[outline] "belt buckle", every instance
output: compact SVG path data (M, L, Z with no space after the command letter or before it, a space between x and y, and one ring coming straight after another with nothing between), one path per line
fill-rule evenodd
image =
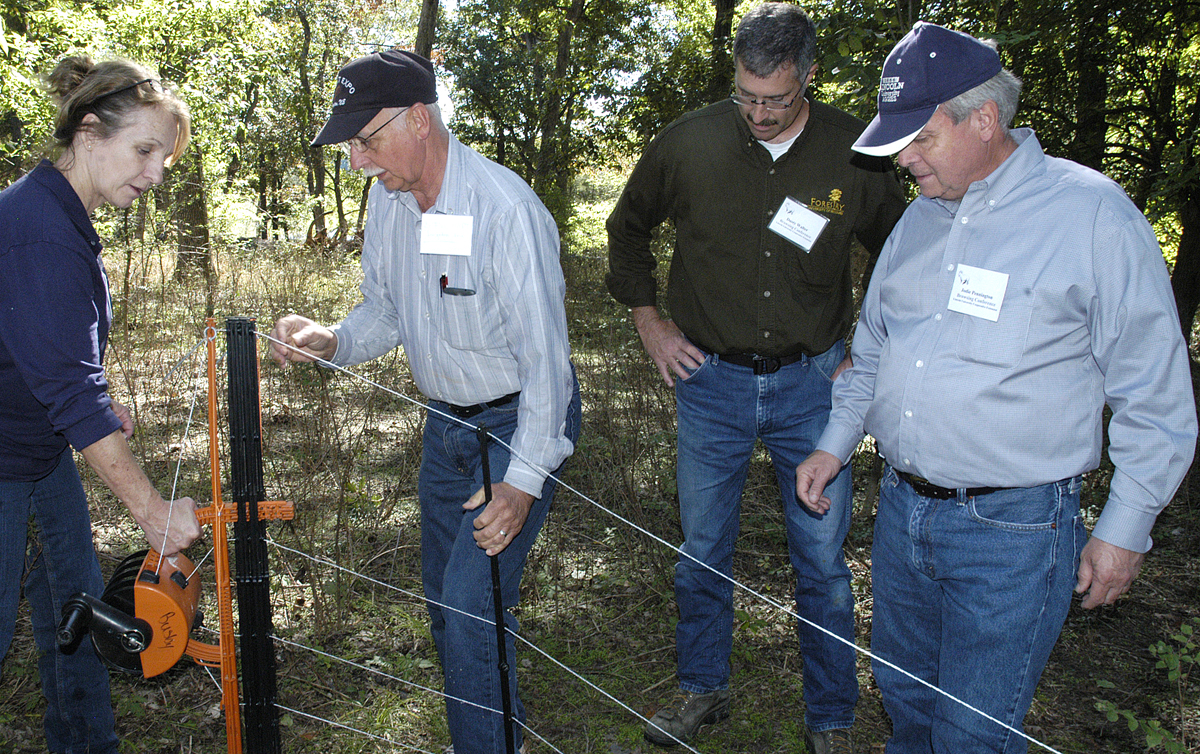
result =
M481 412L482 410L479 405L463 406L459 406L452 404L447 404L451 414L460 419L469 419Z
M781 359L777 357L764 357L766 358L755 357L753 370L755 375L771 374L777 372L781 367Z

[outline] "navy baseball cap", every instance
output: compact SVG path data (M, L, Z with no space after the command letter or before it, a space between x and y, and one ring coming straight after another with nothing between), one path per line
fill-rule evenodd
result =
M932 117L939 105L989 80L1003 69L996 50L967 34L922 21L917 22L886 58L881 77L878 98L878 113L851 148L872 157L894 154L911 143Z
M409 51L394 49L374 53L351 61L340 70L332 102L330 116L315 139L311 142L312 146L340 143L353 137L369 123L381 109L392 107L409 107L419 102L431 104L437 101L436 80L432 63L427 59Z

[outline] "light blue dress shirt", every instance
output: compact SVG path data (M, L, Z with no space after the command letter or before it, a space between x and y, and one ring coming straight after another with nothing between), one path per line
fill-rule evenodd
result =
M1154 519L1173 496L1192 459L1197 429L1189 366L1166 266L1152 228L1118 185L1088 167L1046 156L1031 129L1013 130L1019 148L989 176L972 184L960 203L920 197L910 205L884 246L863 305L852 348L854 365L834 383L832 416L818 447L846 462L866 432L892 466L948 488L1036 486L1094 470L1101 459L1103 406L1111 406L1109 456L1115 467L1109 498L1093 534L1105 542L1139 552L1149 550ZM1009 275L997 322L948 309L959 264Z
M559 259L559 238L554 220L530 187L515 173L483 157L451 136L442 187L430 213L472 216L470 255L420 254L423 213L409 192L389 192L377 182L370 192L362 258L362 302L337 326L338 348L332 362L339 365L359 364L403 344L415 383L426 397L458 405L480 404L520 390L518 427L512 439L513 455L504 481L538 498L546 476L571 454L574 446L565 434L565 420L573 386L564 302L565 285Z

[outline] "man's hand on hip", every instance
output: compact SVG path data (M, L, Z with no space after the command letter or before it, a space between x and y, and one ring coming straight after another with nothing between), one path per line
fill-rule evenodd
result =
M645 306L632 308L633 320L644 347L654 363L667 386L674 387L674 376L685 379L702 364L705 358L704 353L689 341L672 321L663 319L654 306Z
M1145 557L1144 553L1134 552L1091 537L1082 551L1075 592L1084 595L1082 607L1086 609L1112 604L1127 591L1139 572Z
M811 512L824 515L829 509L832 501L823 494L825 487L840 471L842 464L837 458L828 452L816 450L796 468L796 492L799 499Z
M478 546L486 550L487 555L492 556L504 550L515 538L522 529L535 499L533 496L505 482L492 484L493 498L474 521L475 531L473 535ZM474 510L485 503L484 489L480 488L462 507L467 510Z

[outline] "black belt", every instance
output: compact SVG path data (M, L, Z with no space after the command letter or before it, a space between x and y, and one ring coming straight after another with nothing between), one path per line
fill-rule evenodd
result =
M460 419L467 419L475 416L487 409L492 408L497 408L509 404L521 394L518 392L514 392L485 403L463 406L447 404L449 412Z
M897 475L912 487L915 492L924 497L945 500L958 497L960 490L936 486L924 479L902 471L896 470ZM983 487L972 487L961 489L967 497L976 497L991 494L1007 488Z
M726 361L732 364L753 369L755 375L770 374L776 372L783 367L799 361L805 357L802 351L791 355L779 357L761 357L756 355L735 353L727 354L719 354L718 358L722 361Z

